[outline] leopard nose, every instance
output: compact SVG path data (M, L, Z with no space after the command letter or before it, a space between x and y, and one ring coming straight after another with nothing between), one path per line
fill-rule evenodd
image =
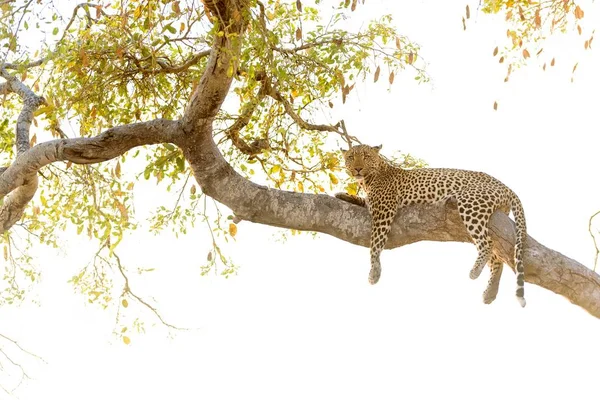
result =
M361 174L360 173L363 169L364 168L356 167L355 166L355 170L357 174Z

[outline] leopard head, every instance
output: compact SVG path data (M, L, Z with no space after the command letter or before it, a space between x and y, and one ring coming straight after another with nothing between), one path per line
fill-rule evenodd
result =
M380 164L385 161L380 157L379 152L382 147L381 145L377 146L358 145L352 147L347 151L342 150L345 161L345 165L351 176L358 181L361 181L371 174L376 173L379 168Z

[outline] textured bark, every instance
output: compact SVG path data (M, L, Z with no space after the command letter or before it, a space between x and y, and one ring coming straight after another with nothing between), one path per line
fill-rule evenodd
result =
M4 198L3 210L0 214L1 231L8 229L16 222L37 188L37 170L55 161L69 161L86 164L105 161L118 156L135 146L168 142L177 144L183 151L203 192L232 209L238 219L285 228L326 233L355 245L368 246L370 233L370 218L366 209L326 195L316 195L275 190L255 184L236 173L223 157L213 141L212 123L227 94L237 67L236 61L240 51L240 37L244 32L248 10L245 0L206 0L205 4L212 15L217 16L225 35L216 36L206 68L180 121L157 120L113 128L94 138L63 139L39 144L31 149L25 149L25 136L18 132L29 132L30 114L26 114L17 133L17 141L21 151L15 162L0 175L0 199ZM524 258L526 281L543 287L564 296L600 319L600 276L573 260L540 244L529 236L526 244ZM403 208L397 215L386 248L393 248L424 240L471 242L453 204L419 205ZM512 267L515 232L513 222L503 213L495 213L490 223L495 253ZM8 80L0 84L0 93L16 92L22 96L26 107L38 107L24 98L31 95L2 69L2 76ZM8 207L13 214L1 214Z

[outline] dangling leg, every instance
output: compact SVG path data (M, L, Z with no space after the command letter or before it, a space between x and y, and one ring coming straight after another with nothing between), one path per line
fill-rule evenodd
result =
M497 296L500 280L502 274L503 266L503 261L494 254L493 253L489 263L491 274L487 286L483 294L483 301L485 304L489 304L493 302Z
M483 227L479 236L472 235L473 238L478 251L478 256L472 269L471 270L469 275L471 279L477 279L480 275L483 269L490 259L492 252L492 242L490 237L488 231L487 227Z
M369 275L369 283L373 285L377 283L381 275L381 270L380 255L385 246L396 211L396 204L394 201L392 205L375 204L371 206L372 223L371 232L370 245L371 267Z
M462 220L478 251L478 256L473 267L470 272L470 278L475 279L479 277L484 267L488 262L492 255L492 242L488 232L487 224L491 214L486 210L481 209L467 201L461 199L457 199L458 210Z

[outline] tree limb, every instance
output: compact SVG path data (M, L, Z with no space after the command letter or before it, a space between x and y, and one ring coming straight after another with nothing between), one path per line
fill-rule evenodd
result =
M0 199L10 193L10 197L5 200L3 210L19 190L30 185L31 180L37 180L37 173L42 167L57 161L69 161L79 164L88 164L106 161L119 156L134 147L161 143L174 142L177 136L181 134L180 122L160 119L152 120L153 121L125 125L109 129L96 137L88 138L59 139L41 143L19 155L13 164L8 167L0 176ZM0 233L10 228L17 220L11 214L5 215L0 212ZM30 199L20 205L24 208Z
M269 148L269 144L268 139L258 139L249 144L240 137L240 131L247 126L258 106L265 96L265 85L263 81L263 84L260 88L256 97L244 105L241 113L231 126L228 127L224 132L225 136L230 140L235 147L243 153L250 156L259 154L264 150Z
M21 155L28 151L30 147L29 139L30 131L30 127L33 120L33 113L40 105L45 103L44 98L35 94L32 90L7 71L4 67L0 67L0 76L6 79L5 88L0 87L1 91L5 93L9 91L15 93L21 97L23 104L22 109L17 119L16 132L16 143L17 155ZM35 194L38 186L38 179L37 174L31 174L21 180L21 183L11 195L5 200L0 208L0 230L5 231L15 224L22 216L26 206ZM2 176L7 171L3 170Z

